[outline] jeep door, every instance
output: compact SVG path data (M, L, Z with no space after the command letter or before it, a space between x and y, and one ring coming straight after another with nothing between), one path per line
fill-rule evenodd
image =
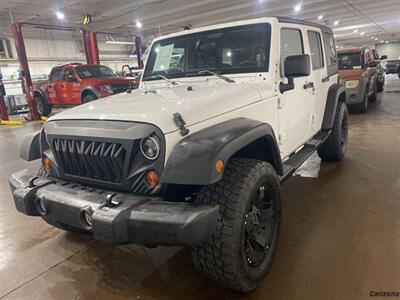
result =
M324 55L322 37L322 33L320 29L315 27L305 27L307 34L307 44L306 42L311 59L311 72L313 87L309 89L310 95L313 99L313 103L311 120L312 124L312 130L310 134L315 134L320 130L325 109L328 89L331 83L330 82L326 66L326 60L324 59Z
M301 146L311 137L311 116L313 112L314 102L314 98L312 84L314 79L311 75L309 76L294 78L294 89L279 94L279 108L278 112L279 124L279 134L278 138L280 146L281 156L284 158ZM298 24L283 24L280 25L280 74L278 82L288 82L283 73L283 68L285 57L294 55L307 54L304 45L304 31L300 29Z

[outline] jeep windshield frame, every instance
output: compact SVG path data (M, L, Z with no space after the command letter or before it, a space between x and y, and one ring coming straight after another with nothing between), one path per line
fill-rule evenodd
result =
M167 78L179 78L199 76L211 76L206 72L201 72L207 70L219 74L257 73L269 71L269 65L271 42L271 24L267 23L257 23L198 32L194 33L181 35L156 41L153 44L148 57L143 75L143 81L161 80L156 75L161 75Z

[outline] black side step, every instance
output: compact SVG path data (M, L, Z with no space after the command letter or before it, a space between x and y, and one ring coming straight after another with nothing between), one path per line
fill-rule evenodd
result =
M283 170L284 174L280 178L280 182L282 183L286 180L313 154L324 141L329 137L330 131L320 131L299 150L291 155L283 164Z

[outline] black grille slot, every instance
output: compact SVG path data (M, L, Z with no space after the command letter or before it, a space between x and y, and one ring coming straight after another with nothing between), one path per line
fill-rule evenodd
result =
M84 178L110 182L113 183L120 183L123 181L124 173L124 166L127 152L123 144L115 143L80 140L56 138L53 142L54 153L58 162L59 163L64 174Z

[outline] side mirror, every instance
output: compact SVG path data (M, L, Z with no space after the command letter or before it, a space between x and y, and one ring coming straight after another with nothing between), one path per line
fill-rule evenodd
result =
M286 57L284 61L284 74L288 79L288 83L280 83L280 92L283 93L290 90L294 89L294 78L299 77L304 77L310 75L310 57L307 53L302 55L295 55Z
M77 80L74 76L70 75L66 75L68 76L65 76L65 81L68 82L77 82Z
M367 65L367 67L372 67L370 68L377 67L378 63L379 62L373 61L369 62Z
M388 59L388 56L386 55L382 55L380 58L380 60L384 60Z

